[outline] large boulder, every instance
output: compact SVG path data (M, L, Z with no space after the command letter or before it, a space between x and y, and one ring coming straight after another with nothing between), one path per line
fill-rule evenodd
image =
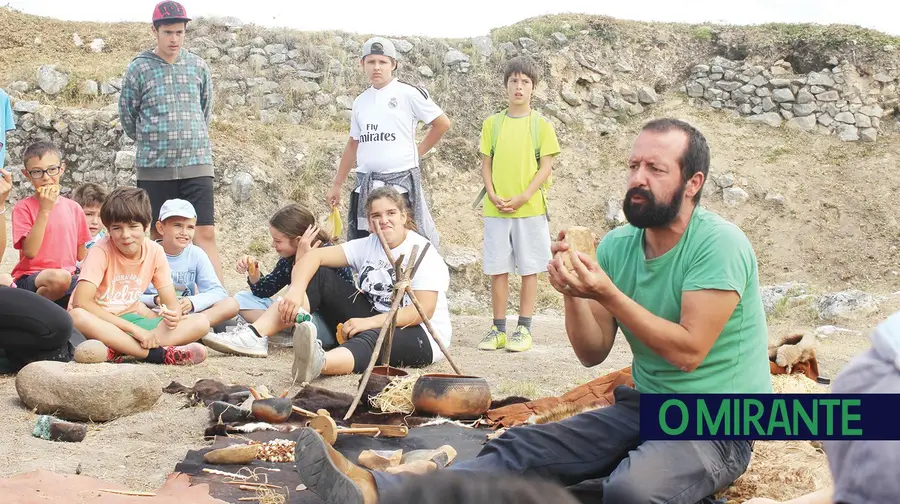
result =
M163 384L154 373L147 368L134 364L114 364L110 363L84 364L49 361L37 361L29 364L20 370L16 377L15 386L20 399L30 409L40 414L51 414L67 420L100 422L114 419L150 409L157 401L162 393Z

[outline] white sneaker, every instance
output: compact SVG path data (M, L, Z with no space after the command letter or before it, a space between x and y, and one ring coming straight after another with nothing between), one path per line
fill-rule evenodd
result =
M201 339L201 342L208 347L223 353L247 356L252 357L267 357L268 351L268 337L258 337L249 326L243 326L234 330L223 333L212 333L208 334Z
M296 384L309 383L320 375L325 363L326 356L320 340L317 337L316 325L312 321L295 324L293 335L294 361L292 367L292 376Z

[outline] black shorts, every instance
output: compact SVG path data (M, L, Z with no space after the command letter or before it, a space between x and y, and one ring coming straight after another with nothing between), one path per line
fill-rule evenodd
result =
M14 280L17 288L36 293L38 289L36 286L36 280L40 272L28 275L24 275ZM72 275L72 279L69 287L63 296L60 299L53 301L58 305L67 310L70 297L78 281L78 274L77 273Z
M150 197L153 217L151 227L155 226L161 207L167 200L177 198L186 200L193 205L197 214L197 226L210 226L215 224L214 209L213 177L205 176L185 179L152 181L144 180L137 180L137 186L147 191Z

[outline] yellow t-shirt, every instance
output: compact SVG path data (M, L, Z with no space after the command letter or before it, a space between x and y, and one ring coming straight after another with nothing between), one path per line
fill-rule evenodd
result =
M500 132L492 161L492 179L495 192L500 198L511 198L525 192L538 170L538 164L534 154L535 147L532 145L531 120L529 116L515 118L507 116L502 120ZM483 216L488 217L512 217L521 218L542 215L547 211L540 189L534 193L531 199L513 213L501 213L485 195L483 203ZM552 123L540 117L537 121L540 129L539 135L541 148L540 156L556 155L561 151ZM480 149L482 154L490 157L494 122L494 116L490 116L483 122Z

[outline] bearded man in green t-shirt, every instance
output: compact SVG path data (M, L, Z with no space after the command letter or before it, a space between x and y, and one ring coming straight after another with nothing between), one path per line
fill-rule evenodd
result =
M552 285L564 295L567 335L580 362L589 367L605 362L620 328L633 351L632 373L636 387L618 386L614 404L551 423L513 427L487 443L476 458L452 463L445 471L509 473L550 480L565 486L582 501L609 504L713 504L714 496L746 471L751 457L752 443L742 440L640 441L640 393L772 393L767 350L767 326L759 289L757 262L751 243L738 227L698 205L711 158L705 137L691 125L675 119L657 119L646 124L634 142L628 161L627 191L623 208L629 223L605 234L593 256L570 250L562 240L553 244L548 271ZM297 468L308 488L330 504L396 502L408 475L359 469L324 443L315 431L303 429L296 441ZM562 262L566 253L574 266L570 271Z

